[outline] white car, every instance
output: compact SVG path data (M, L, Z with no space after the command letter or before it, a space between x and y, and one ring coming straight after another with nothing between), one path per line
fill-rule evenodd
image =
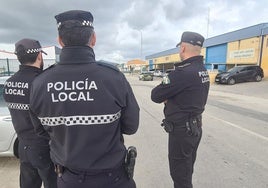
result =
M9 111L3 98L3 95L4 89L3 89L5 81L10 77L8 76L2 76L4 77L0 77L0 156L14 156L14 155L18 157L18 139L12 123L11 117Z
M163 77L163 71L161 70L157 70L154 72L154 76L159 77Z

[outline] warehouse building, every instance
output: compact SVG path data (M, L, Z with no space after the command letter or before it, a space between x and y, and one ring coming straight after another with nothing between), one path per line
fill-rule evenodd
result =
M268 76L268 23L262 23L257 25L256 25L220 35L206 39L203 46L201 54L204 56L204 63L208 70L215 71L224 71L238 65L259 65L263 68L265 76ZM176 63L181 61L179 55L179 48L174 48L169 50L147 56L145 58L149 65L149 69L160 69L164 70L169 69Z

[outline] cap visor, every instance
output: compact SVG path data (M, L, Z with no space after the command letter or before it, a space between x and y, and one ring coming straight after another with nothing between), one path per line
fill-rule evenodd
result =
M40 51L46 55L48 54L42 50Z
M175 46L178 47L181 45L181 42L180 42Z

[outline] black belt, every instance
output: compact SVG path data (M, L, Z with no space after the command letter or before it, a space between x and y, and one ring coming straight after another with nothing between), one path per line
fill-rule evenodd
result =
M184 126L191 121L197 121L197 125L200 126L202 126L202 115L198 115L196 116L190 117L190 118L185 120L177 121L173 122L175 121L170 121L171 124L175 126L173 127L179 127Z
M72 174L79 175L84 174L82 175L88 176L92 176L104 174L109 173L113 173L117 172L122 171L124 170L124 166L123 165L119 167L112 169L108 169L92 170L85 170L87 171L73 169L69 168L59 165L55 165L55 170L59 177L61 177L63 172L66 170L72 173Z
M188 118L190 119L180 121L172 122L174 121L169 121L165 119L163 121L161 125L162 127L163 125L163 127L167 133L170 133L174 131L172 130L178 129L182 129L180 128L184 127L188 130L186 131L190 131L190 125L192 125L194 124L198 126L199 127L203 126L202 125L202 116L200 115L196 115L198 116L192 116Z

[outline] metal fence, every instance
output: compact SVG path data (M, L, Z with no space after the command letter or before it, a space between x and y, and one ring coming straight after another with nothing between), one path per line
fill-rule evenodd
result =
M19 69L20 62L16 59L11 59L5 58L7 59L0 59L0 76L6 76L11 75L18 71ZM54 59L44 59L44 69L56 63L56 60Z

